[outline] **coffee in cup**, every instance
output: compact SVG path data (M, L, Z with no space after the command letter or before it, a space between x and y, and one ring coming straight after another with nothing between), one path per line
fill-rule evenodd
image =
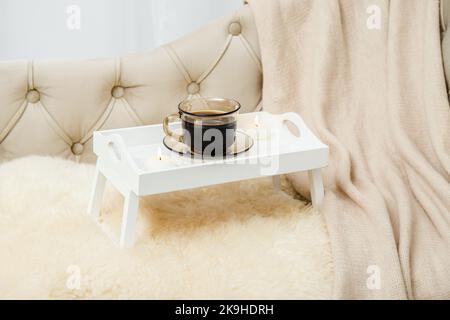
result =
M183 101L178 105L179 112L175 114L170 115L164 119L163 126L165 134L185 144L190 148L191 152L206 157L225 157L229 148L235 143L237 124L237 118L240 107L239 103L233 100L217 98L196 98ZM181 119L183 134L179 135L170 130L169 122L177 119Z

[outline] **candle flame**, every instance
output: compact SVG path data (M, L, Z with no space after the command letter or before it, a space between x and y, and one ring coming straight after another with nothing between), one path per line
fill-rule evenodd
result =
M259 119L258 115L255 116L254 125L257 127L259 127L260 123L259 124Z
M162 151L160 147L158 149L157 158L158 160L162 160Z

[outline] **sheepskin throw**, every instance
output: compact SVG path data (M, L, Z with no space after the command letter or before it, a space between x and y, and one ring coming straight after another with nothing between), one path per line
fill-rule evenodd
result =
M122 212L122 196L111 187L107 188L100 225L96 224L86 213L94 170L94 166L54 158L40 157L27 157L0 165L0 299L26 298L39 299L96 298L119 299L323 299L331 297L333 270L328 237L322 217L307 204L291 195L274 190L270 179L256 180L141 198L135 247L125 250L118 248L113 240L118 238Z

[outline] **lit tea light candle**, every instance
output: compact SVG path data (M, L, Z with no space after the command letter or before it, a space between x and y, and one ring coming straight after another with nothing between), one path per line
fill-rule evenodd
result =
M271 134L270 133L270 128L269 128L262 123L261 123L258 115L256 115L254 121L253 127L251 131L251 132L255 134L251 134L254 139L259 140L266 140L270 139Z
M163 169L172 168L177 165L176 161L175 161L169 157L162 154L162 151L160 146L158 149L157 155L152 157L146 161L146 165L147 169L152 170L156 170Z

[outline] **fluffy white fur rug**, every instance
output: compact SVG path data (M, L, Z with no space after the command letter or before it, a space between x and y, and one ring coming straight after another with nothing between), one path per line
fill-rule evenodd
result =
M79 298L222 299L255 299L278 298L289 299L330 298L333 274L332 264L327 233L321 216L287 190L289 194L273 191L270 179L264 179L148 197L141 200L136 244L132 249L120 250L104 232L117 239L122 209L122 197L110 187L106 192L101 228L85 214L94 167L48 157L28 157L0 165L0 298L35 298L44 299Z

